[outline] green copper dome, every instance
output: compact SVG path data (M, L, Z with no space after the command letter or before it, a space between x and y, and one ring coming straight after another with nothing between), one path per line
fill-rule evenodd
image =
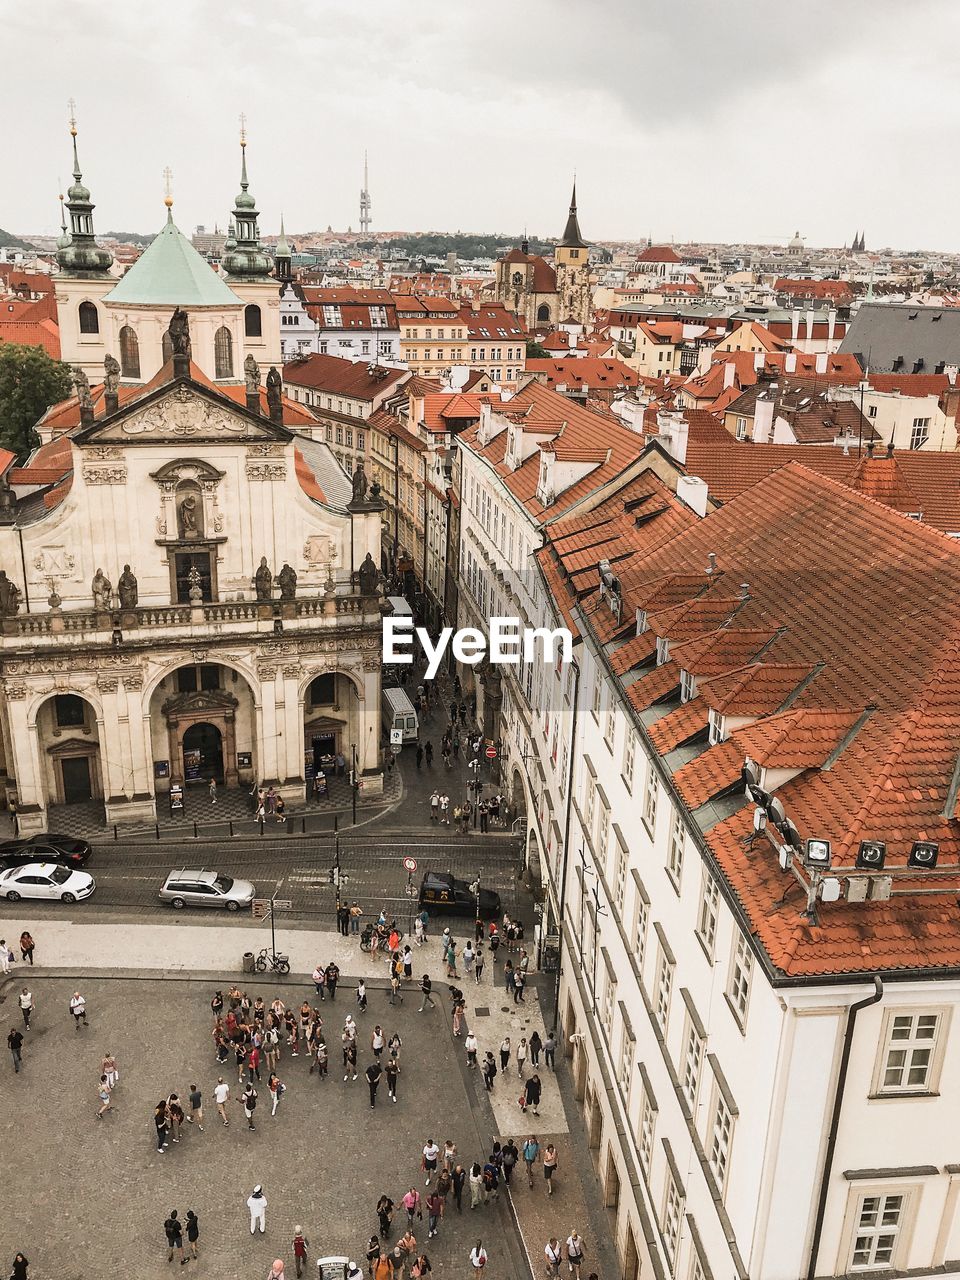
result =
M262 279L270 275L273 267L273 261L262 249L259 242L258 215L255 198L249 193L246 163L246 141L242 140L241 190L236 199L232 219L234 226L235 243L225 247L226 251L222 260L223 269L232 277L244 280Z
M140 257L104 298L104 302L163 306L237 308L239 300L175 225L168 209L167 223Z
M74 181L68 190L66 206L70 214L71 229L68 236L64 225L62 234L57 243L57 263L64 274L80 277L102 277L109 269L113 261L112 253L96 244L92 217L94 206L90 199L89 189L83 184L78 158L75 126L71 126L74 165L73 172Z

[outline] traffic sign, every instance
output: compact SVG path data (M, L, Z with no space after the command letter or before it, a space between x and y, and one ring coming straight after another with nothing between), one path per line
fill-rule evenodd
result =
M273 899L273 905L275 909L286 910L292 910L293 905L292 900Z
M252 914L254 919L261 920L265 918L270 913L271 907L270 899L253 899L252 904Z
M486 758L490 760L496 759L498 753L494 746L488 746L485 751Z
M405 856L402 861L403 868L410 874L416 872L418 865L416 859L410 856Z
M402 749L402 745L398 744L392 744L390 748L391 753L393 756L397 756L401 753Z
M402 746L403 736L403 730L399 728L390 728L390 744L395 745Z

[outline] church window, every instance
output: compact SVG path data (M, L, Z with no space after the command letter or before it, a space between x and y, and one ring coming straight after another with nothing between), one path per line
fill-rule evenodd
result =
M81 727L85 726L85 704L83 699L77 695L67 694L55 696L54 702L57 727L62 728Z
M254 304L250 304L245 307L244 312L244 320L245 336L249 338L258 338L262 336L262 319L260 307Z
M162 363L165 364L173 358L173 346L171 337L167 329L162 336L161 342L162 350Z
M571 259L579 259L579 249L570 249L570 255Z
M139 346L137 336L132 327L125 325L120 331L119 337L121 373L125 377L140 378Z
M217 331L214 338L215 379L233 378L233 352L232 337L229 330L226 326L221 326Z
M537 322L549 322L550 318L549 306L545 304L542 305L537 308Z
M80 303L78 310L79 322L79 329L81 334L99 334L99 319L96 305L88 300Z

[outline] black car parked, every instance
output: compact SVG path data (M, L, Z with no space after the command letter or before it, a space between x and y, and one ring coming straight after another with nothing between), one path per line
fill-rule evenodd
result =
M0 868L4 869L35 862L58 863L75 869L82 868L88 860L92 852L90 844L83 839L50 833L38 833L28 838L18 839L0 843Z

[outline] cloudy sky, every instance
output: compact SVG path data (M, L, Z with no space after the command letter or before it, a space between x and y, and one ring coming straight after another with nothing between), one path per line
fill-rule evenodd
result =
M864 226L869 246L960 248L960 174L952 160L960 117L953 53L960 42L960 6L949 0L809 0L798 6L770 0L391 0L273 0L266 3L166 0L161 6L114 0L0 0L5 50L0 96L4 122L4 180L0 185L0 226L17 233L55 228L57 183L69 180L68 97L77 99L81 165L97 205L97 230L156 230L162 224L162 168L174 170L175 217L183 230L225 220L239 185L238 116L248 116L250 177L265 232L276 232L283 209L288 231L356 226L364 149L369 151L374 228L561 233L573 170L577 171L581 224L586 237L785 242L798 228L810 244L840 244Z

